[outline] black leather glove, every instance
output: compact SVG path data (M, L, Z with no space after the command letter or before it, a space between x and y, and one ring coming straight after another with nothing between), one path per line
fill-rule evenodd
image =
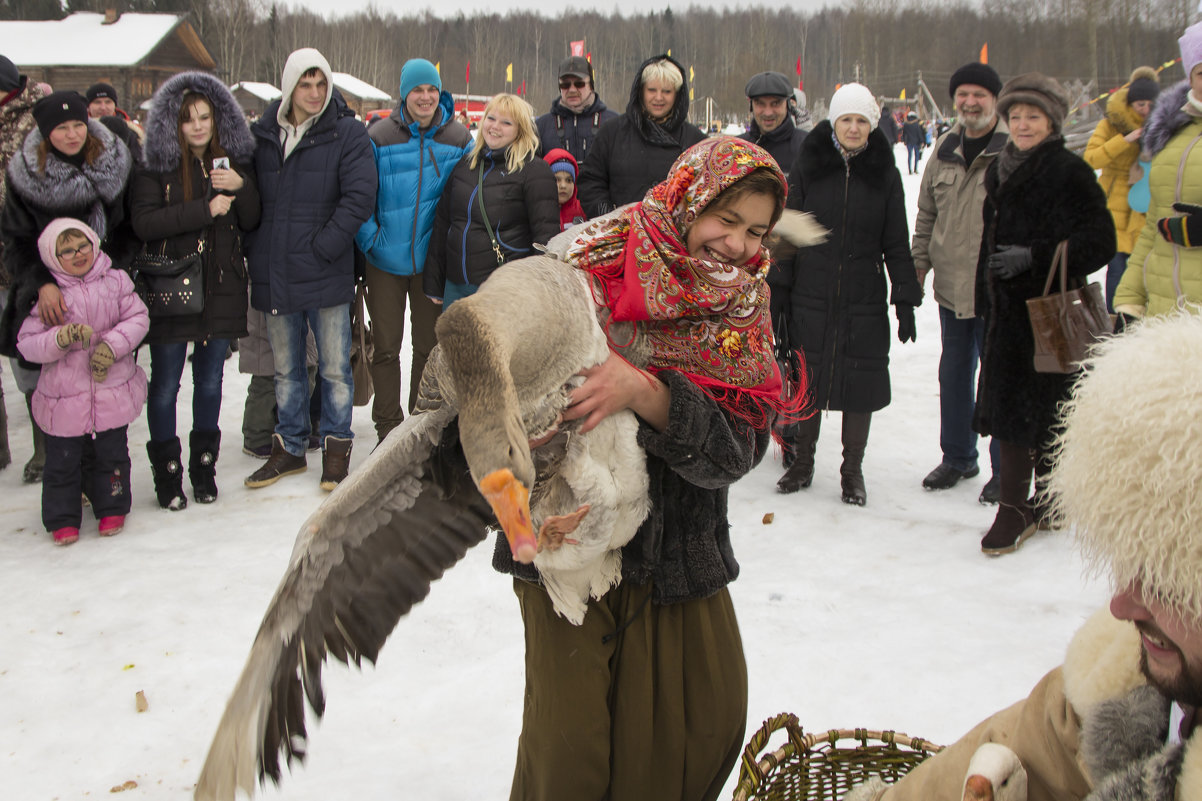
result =
M1139 318L1124 312L1117 312L1115 317L1113 334L1123 334L1128 328L1133 326L1138 322Z
M1033 261L1030 247L1015 245L1001 245L996 252L988 256L987 265L989 270L1000 278L1005 279L1012 278L1030 269L1033 265Z
M914 307L907 304L898 304L894 307L898 323L898 338L900 342L904 343L908 341L912 342L916 342L916 328Z
M1202 246L1202 206L1178 202L1173 204L1172 208L1183 216L1161 218L1157 223L1157 228L1164 239L1181 247L1197 247Z

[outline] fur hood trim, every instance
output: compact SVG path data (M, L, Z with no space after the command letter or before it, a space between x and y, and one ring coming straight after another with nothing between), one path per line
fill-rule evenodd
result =
M844 159L832 140L833 130L830 120L823 120L817 124L809 135L803 140L797 163L806 179L812 181L834 172L842 172L846 169ZM896 169L893 153L886 136L878 128L874 128L869 135L865 149L847 162L857 178L874 187L885 186L891 169Z
M207 97L215 110L218 126L217 132L222 146L233 161L247 162L253 157L254 143L242 110L226 86L210 74L195 71L181 73L169 79L155 92L150 105L143 148L143 164L152 172L170 172L178 169L181 159L178 131L178 119L183 97L189 91L197 92Z
M1183 80L1161 92L1152 111L1147 119L1142 140L1144 153L1142 158L1147 161L1163 150L1175 132L1195 119L1182 110L1189 90L1189 80Z
M1188 621L1202 622L1202 484L1202 468L1196 456L1202 451L1202 424L1196 423L1194 411L1202 407L1202 372L1183 367L1202 363L1202 317L1186 312L1147 320L1119 337L1107 338L1094 348L1064 410L1065 423L1053 446L1054 465L1049 488L1054 513L1066 527L1075 526L1078 546L1096 574L1110 576L1115 587L1125 587L1138 580Z
M51 155L46 158L44 173L37 168L37 152L43 138L36 126L26 138L19 153L14 156L8 167L8 186L29 204L47 212L65 214L86 206L91 207L86 223L104 239L109 234L104 206L116 204L126 187L132 165L132 158L128 149L108 128L93 119L87 122L89 134L102 142L103 150L94 163L78 168Z
M1144 121L1134 109L1127 103L1127 88L1123 87L1111 95L1106 106L1106 118L1119 133L1124 136L1142 125Z

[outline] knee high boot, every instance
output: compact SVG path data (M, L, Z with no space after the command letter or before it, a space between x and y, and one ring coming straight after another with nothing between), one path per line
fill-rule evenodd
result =
M1000 484L1000 497L995 520L981 542L982 552L988 555L1000 555L1016 551L1035 531L1032 511L1028 502L1028 497L1034 464L1033 452L1027 447L1013 443L1000 441L1001 464L999 472Z
M32 392L25 394L26 405L28 410L31 427L34 450L33 454L23 469L23 483L41 483L45 462L45 435L34 419L32 408Z
M811 417L794 424L795 433L791 444L793 451L793 461L777 484L778 491L785 494L793 493L811 485L814 469L815 452L821 424L820 412L814 412Z
M183 510L187 505L187 500L182 487L183 476L181 460L181 444L178 436L168 440L159 442L151 440L147 444L147 451L150 462L156 497L160 507L174 511Z
M842 428L843 460L841 468L841 485L843 502L854 505L863 506L866 502L866 490L862 469L862 462L867 444L872 413L859 413L843 412Z
M6 408L2 387L0 387L0 471L11 464L11 453L8 436L8 424Z
M219 453L221 431L194 431L190 435L189 476L193 490L193 496L197 503L213 503L219 495L215 479L215 466Z

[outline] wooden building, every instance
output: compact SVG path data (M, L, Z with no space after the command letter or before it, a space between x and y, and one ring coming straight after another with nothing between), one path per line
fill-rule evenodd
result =
M282 92L272 84L250 81L243 81L229 87L231 92L248 119L256 119L262 116L264 110L271 103L282 96Z
M118 93L119 107L131 114L170 76L186 70L217 71L215 60L184 15L127 13L119 15L111 10L103 14L83 12L72 14L61 20L0 21L0 40L3 52L29 79L49 83L55 90L74 89L82 93L92 84L100 81L111 83Z
M347 105L362 119L366 118L368 112L379 109L389 108L396 103L387 93L349 74L337 72L333 72L332 77L334 85L339 91Z

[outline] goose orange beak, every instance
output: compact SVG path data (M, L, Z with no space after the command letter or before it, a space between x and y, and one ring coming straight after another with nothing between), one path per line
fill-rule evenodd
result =
M479 483L480 490L492 508L506 536L514 559L523 564L531 564L537 552L537 541L534 535L529 504L529 491L513 474L509 469L501 469L486 475Z

